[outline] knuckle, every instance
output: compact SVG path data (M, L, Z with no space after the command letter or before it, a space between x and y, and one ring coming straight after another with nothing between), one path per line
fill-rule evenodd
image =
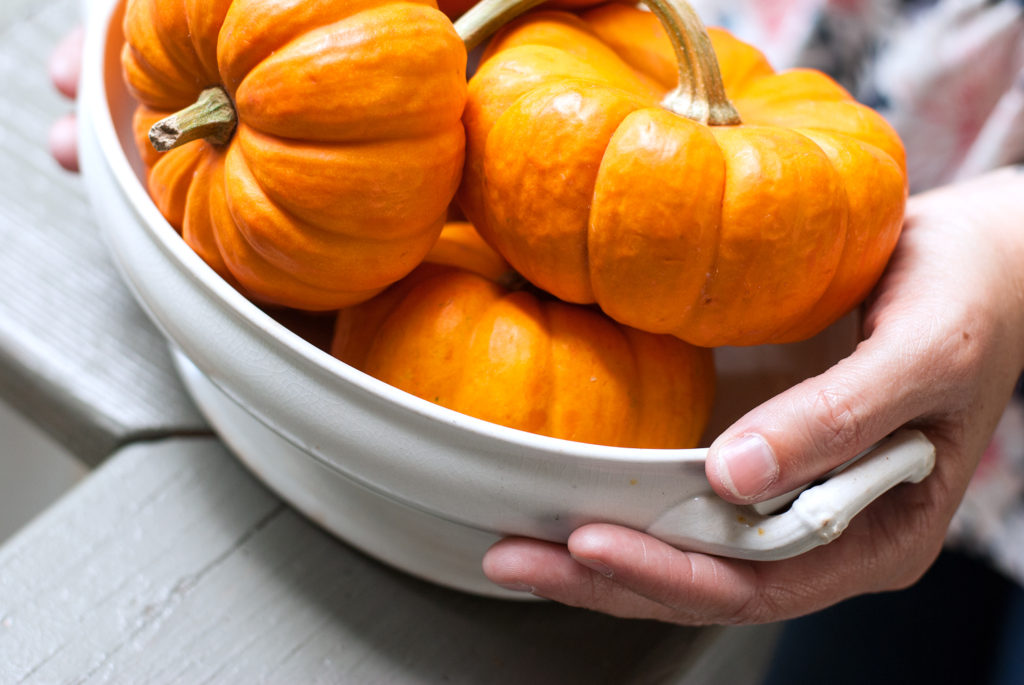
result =
M745 602L723 617L721 621L722 625L750 625L772 621L775 613L770 607L770 603L766 601L765 595L759 592L754 592L749 595Z
M876 589L878 591L895 591L904 590L916 584L932 565L939 552L939 548L929 549L902 550L902 556L899 564L893 564L891 572L881 579Z
M745 601L738 606L720 621L724 625L753 625L774 622L794 615L793 606L802 606L804 602L802 589L793 585L782 587L771 585L760 585L749 593Z
M830 388L824 388L815 394L812 414L814 423L810 428L815 444L823 454L838 453L843 455L860 445L861 429L854 403L849 395Z
M718 616L716 622L725 625L751 625L775 621L786 614L786 609L776 601L776 587L763 583L756 570L752 569L750 581L746 585L747 589L740 601L734 603L729 610Z
M873 559L876 570L872 591L903 590L917 583L932 564L942 549L944 537L943 533L944 527L936 524L936 511L925 502L903 500L898 516L893 516L891 511L878 511L869 509L864 513L871 518L871 533L867 557Z

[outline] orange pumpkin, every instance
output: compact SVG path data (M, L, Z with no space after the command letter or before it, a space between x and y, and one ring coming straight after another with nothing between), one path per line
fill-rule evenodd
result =
M536 285L569 302L596 303L615 320L647 331L671 334L703 347L794 341L810 337L859 303L879 277L898 238L907 194L904 148L888 122L818 71L797 69L776 73L760 52L719 29L708 32L684 0L651 0L651 12L613 3L580 14L537 12L508 25L494 37L470 83L466 112L467 163L458 199L466 215L517 271Z
M422 3L381 0L128 0L124 22L126 41L121 57L126 80L139 103L135 128L148 174L149 192L167 219L208 263L258 301L311 310L330 310L367 299L412 270L435 242L458 183L464 159L464 132L460 119L464 107L466 51L448 19L428 0ZM158 155L149 148L149 128L160 119L152 138L169 151Z
M674 337L646 333L617 324L594 309L568 304L509 286L516 278L505 262L483 242L468 223L448 224L426 262L410 275L374 299L338 313L331 353L358 369L410 393L477 418L535 433L584 442L617 446L678 448L696 446L709 416L714 379L710 350L690 346Z

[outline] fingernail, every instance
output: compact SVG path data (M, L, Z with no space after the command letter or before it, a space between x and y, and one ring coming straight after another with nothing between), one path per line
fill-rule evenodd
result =
M524 583L516 582L517 583L501 584L499 586L509 591L528 593L533 593L535 589L534 587Z
M723 445L718 451L717 461L718 475L724 486L736 497L744 499L751 499L762 493L775 482L779 473L779 466L770 446L760 435L750 434L731 440Z
M606 577L612 577L613 573L612 569L600 561L586 558L573 556L573 559L582 565L592 570L597 572Z

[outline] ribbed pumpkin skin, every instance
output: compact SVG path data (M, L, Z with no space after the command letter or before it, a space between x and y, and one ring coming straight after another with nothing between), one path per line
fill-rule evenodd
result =
M128 0L124 24L127 41L121 56L127 83L141 104L135 119L140 152L149 169L149 192L168 220L211 265L259 302L325 311L364 300L413 270L436 240L458 183L464 159L465 48L447 18L431 4L380 0ZM192 104L204 88L221 85L235 104L239 125L227 146L196 141L159 155L152 151L144 134L154 122Z
M855 102L846 91L818 71L798 70L776 73L758 51L721 30L710 30L727 93L744 122L736 126L706 126L666 110L657 104L678 81L675 55L655 15L614 3L582 13L539 12L511 23L493 39L470 83L466 112L467 164L458 197L462 209L483 235L527 279L565 301L598 304L613 319L644 330L675 335L699 346L740 345L795 341L812 336L861 302L880 275L898 238L907 194L904 149L894 130L876 112Z
M506 263L485 245L468 224L449 224L426 262L405 279L368 302L339 312L331 353L350 365L409 393L469 415L521 430L582 442L616 446L676 448L695 447L708 419L713 395L714 375L710 350L693 347L673 337L649 334L616 323L593 309L537 297L526 291L512 291L499 282L510 274Z

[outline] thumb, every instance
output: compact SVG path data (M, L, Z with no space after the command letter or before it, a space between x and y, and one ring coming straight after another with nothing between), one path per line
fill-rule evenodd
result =
M884 344L877 336L865 341L849 356L824 373L794 386L750 411L720 435L710 447L706 461L706 474L714 490L725 499L737 503L751 503L766 500L804 485L861 453L893 431L921 414L921 393L913 393L914 378L910 358L900 354L901 345Z

